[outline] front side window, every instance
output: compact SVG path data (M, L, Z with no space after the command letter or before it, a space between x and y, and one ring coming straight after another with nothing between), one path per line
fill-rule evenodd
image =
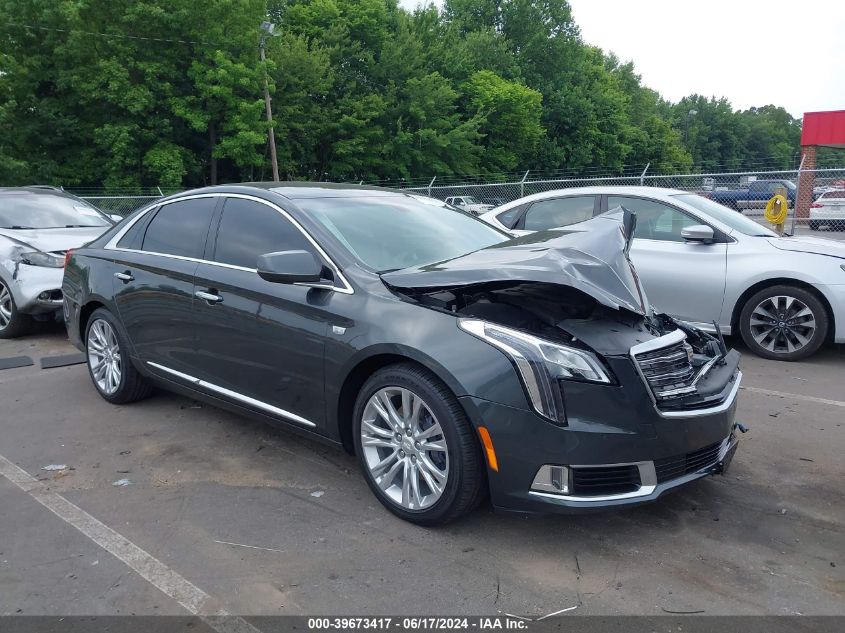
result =
M541 230L557 228L584 221L593 217L595 201L595 196L575 196L541 201L533 203L524 216L524 226L525 230Z
M305 250L313 253L313 247L298 228L276 210L262 203L239 198L228 198L225 203L217 235L213 261L252 269L256 268L259 256L269 253L293 250Z
M634 238L664 241L684 242L681 232L684 228L701 224L701 222L666 204L652 200L619 196L608 196L608 209L613 209L621 206L630 211L636 213L637 221Z
M778 237L777 234L751 219L714 201L697 194L679 194L672 196L680 201L689 205L713 219L726 225L732 229L749 236Z
M95 208L87 202L69 197L47 193L17 192L0 193L0 228L9 229L45 229L87 227L108 227L112 224Z
M318 221L355 257L369 268L381 272L434 263L454 258L508 240L509 236L483 221L457 210L445 206L439 201L420 196L397 195L388 196L299 199L296 203Z
M150 222L146 230L141 249L149 252L195 258L202 258L209 226L217 201L217 197L209 197L178 201L163 205Z

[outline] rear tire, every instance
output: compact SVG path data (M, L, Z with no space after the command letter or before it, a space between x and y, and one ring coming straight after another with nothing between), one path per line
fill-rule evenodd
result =
M3 280L0 280L0 339L11 339L16 338L28 333L31 330L32 322L30 315L19 312L16 305L10 289Z
M747 300L739 317L740 334L751 351L757 355L768 359L786 361L798 361L813 355L826 340L829 326L829 317L824 305L816 295L806 289L789 285L778 285L762 289Z
M468 512L478 505L486 492L486 472L477 436L457 399L444 383L427 370L412 363L403 363L386 367L373 374L365 383L360 391L353 411L355 450L366 481L377 498L390 512L407 521L428 526L442 525Z
M152 392L152 388L136 369L128 355L129 346L122 329L117 321L107 309L99 308L93 312L87 324L84 342L86 348L87 364L92 381L97 391L104 399L113 404L127 404L148 397Z
M809 228L814 231L818 231L820 227L820 226L819 222L815 221L810 221L809 224Z

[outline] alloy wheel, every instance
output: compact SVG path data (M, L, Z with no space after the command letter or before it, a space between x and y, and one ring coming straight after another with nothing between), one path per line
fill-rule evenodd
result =
M13 307L11 294L8 288L0 281L0 330L5 330L11 322L12 318L12 311Z
M391 501L408 510L420 510L430 507L440 499L447 484L449 473L449 458L446 439L441 426L429 407L419 395L406 388L396 387L384 387L375 392L368 401L364 409L361 422L361 443L364 460L375 483Z
M750 329L753 339L763 348L773 353L792 353L800 350L810 343L816 331L816 318L812 310L802 301L794 297L786 295L779 295L766 298L755 307L750 316Z
M112 395L117 392L121 382L122 370L122 359L116 335L112 326L106 320L98 319L90 327L87 341L88 361L92 376L99 389L106 395Z

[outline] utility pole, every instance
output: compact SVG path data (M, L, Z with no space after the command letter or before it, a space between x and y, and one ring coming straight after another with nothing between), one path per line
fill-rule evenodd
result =
M266 68L264 68L264 96L267 122L273 177L273 182L280 182L275 139L272 116L271 101ZM263 68L266 62L265 49L266 36L273 36L275 27L272 23L265 21L261 23L260 56Z

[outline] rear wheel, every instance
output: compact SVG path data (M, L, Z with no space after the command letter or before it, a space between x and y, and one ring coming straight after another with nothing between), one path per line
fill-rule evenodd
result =
M10 290L4 281L0 280L0 339L12 339L26 334L31 328L32 320L29 315L20 313L17 308Z
M454 519L474 508L481 499L484 481L484 468L477 438L458 401L448 388L431 373L412 364L398 364L378 370L363 386L358 396L354 411L356 453L368 485L386 508L403 519L423 525L439 525Z
M809 223L809 228L814 231L818 231L820 227L820 223L816 221L811 220Z
M104 399L114 404L130 403L146 397L152 392L151 387L137 371L128 357L126 340L117 322L108 310L99 307L91 316L86 329L86 354L89 373L97 390Z
M829 325L829 317L823 304L813 293L796 286L781 285L763 289L748 299L740 315L740 333L745 343L755 354L768 359L791 361L801 360L815 353L826 339Z

